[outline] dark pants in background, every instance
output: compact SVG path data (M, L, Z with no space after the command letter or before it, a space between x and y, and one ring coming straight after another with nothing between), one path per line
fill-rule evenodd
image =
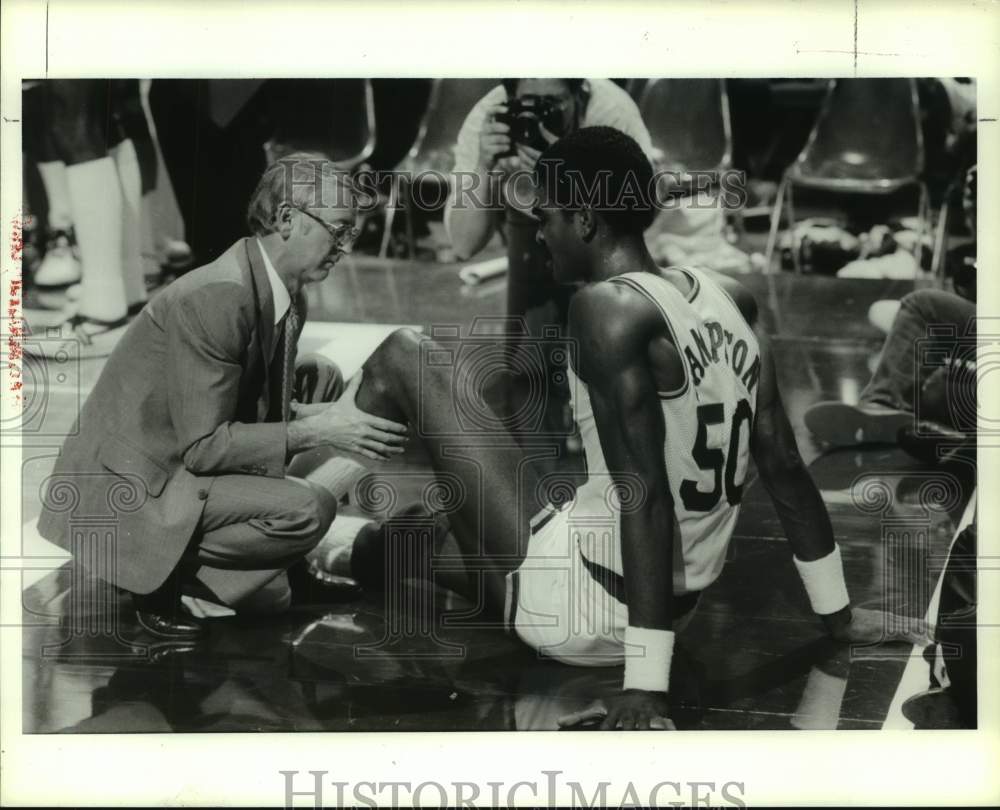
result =
M25 89L22 95L22 131L23 151L31 159L25 162L26 184L30 210L46 223L49 202L37 174L36 164L59 161L71 166L108 156L110 148L129 137L133 142L139 164L142 194L151 191L157 184L157 159L153 142L141 105L139 81L122 79L110 80L74 79L40 81Z
M916 291L905 296L884 344L880 360L871 380L860 396L861 402L871 402L901 410L914 412L921 418L928 418L969 433L976 430L976 338L974 326L975 304L952 293L929 289ZM933 396L927 396L931 387L938 389Z
M509 414L524 414L514 424L514 433L520 439L551 443L564 456L567 436L572 432L572 420L569 414L569 388L566 371L569 354L565 334L569 302L575 287L555 282L547 250L536 241L537 223L515 211L508 211L505 226L508 260L508 287L507 314L512 320L507 342L511 353L511 385L505 402Z

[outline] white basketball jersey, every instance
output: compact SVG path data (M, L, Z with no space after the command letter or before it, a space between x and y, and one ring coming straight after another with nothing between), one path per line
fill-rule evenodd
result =
M758 341L728 292L696 268L678 268L692 283L687 297L665 278L646 272L627 273L613 278L611 282L630 286L651 300L663 315L685 367L684 381L676 390L658 392L665 424L664 460L676 517L675 534L674 593L679 594L702 590L719 576L737 517L748 465L750 437L754 420L760 364ZM584 524L617 515L619 506L601 447L587 387L569 369L575 419L580 429L588 466L588 481L578 489L571 520ZM613 532L579 531L581 550L588 559L622 574L619 529Z

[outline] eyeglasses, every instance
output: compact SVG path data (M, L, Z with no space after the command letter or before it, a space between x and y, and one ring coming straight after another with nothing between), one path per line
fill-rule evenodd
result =
M299 206L291 206L318 222L331 236L335 248L340 249L354 242L360 234L360 229L345 222L334 225L313 214L304 208Z

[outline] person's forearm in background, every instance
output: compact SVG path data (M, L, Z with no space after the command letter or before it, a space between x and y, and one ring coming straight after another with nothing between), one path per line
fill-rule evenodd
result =
M492 104L482 111L482 122L478 129L469 129L469 140L463 149L463 134L460 132L458 150L467 156L460 161L457 157L452 193L445 211L445 225L457 258L464 260L476 255L490 242L495 226L495 218L500 200L500 189L495 170L502 156L510 153L511 143L508 125L497 119L497 115L506 111L506 104ZM473 166L475 171L468 171Z
M457 258L461 260L469 259L479 253L491 240L495 226L495 213L490 204L492 198L491 179L485 169L478 169L473 192L462 194L458 203L454 195L445 213L445 224Z

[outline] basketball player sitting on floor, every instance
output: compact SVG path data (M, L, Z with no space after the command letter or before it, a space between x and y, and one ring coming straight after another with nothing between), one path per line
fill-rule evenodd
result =
M655 213L647 195L653 169L635 141L614 129L584 128L552 145L537 168L539 236L551 252L556 279L584 283L570 305L569 326L578 352L570 370L575 414L587 455L588 479L561 508L547 502L544 483L530 465L530 449L463 434L456 397L472 396L471 364L426 364L436 344L406 329L393 333L366 363L356 402L364 411L409 424L425 444L437 474L466 494L447 516L466 571L435 571L435 581L479 601L506 629L543 654L572 665L625 664L622 690L561 721L566 726L603 718L604 728L670 728L667 697L674 635L690 621L700 593L719 576L737 518L750 455L776 507L811 604L833 638L850 642L926 641L924 622L851 606L827 510L800 457L779 393L766 338L753 330L754 299L734 281L689 268L658 268L644 245L643 232ZM386 525L349 526L340 519L314 554L314 563L327 574L352 576L367 587L384 587L388 571L407 577L399 562L417 555L397 553L392 543L413 543L413 533L387 531Z

